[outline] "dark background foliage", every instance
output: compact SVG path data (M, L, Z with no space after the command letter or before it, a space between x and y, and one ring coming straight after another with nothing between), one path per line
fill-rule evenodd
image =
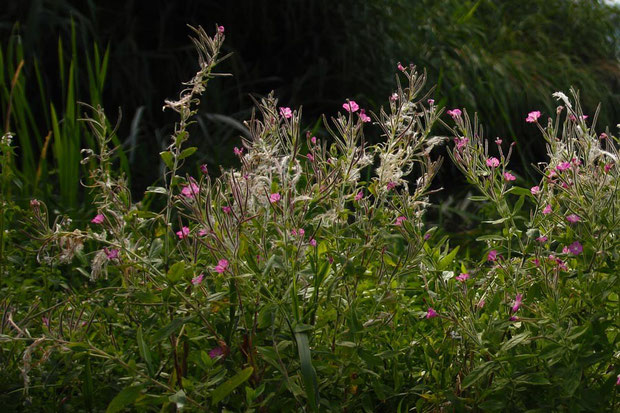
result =
M200 148L196 164L206 162L214 172L234 161L231 152L243 131L241 122L250 116L253 103L250 96L263 96L273 89L283 105L303 108L306 125L321 134L321 127L315 123L321 113L332 116L346 98L356 99L363 107L377 111L395 86L396 62L413 63L428 71L430 85L438 85L433 96L439 104L478 112L489 138L499 137L517 142L514 168L523 175L528 165L543 158L544 145L537 129L523 120L529 110L542 110L544 119L556 109L550 93L573 86L581 90L586 113L593 113L598 102L602 103L599 125L615 125L620 117L619 10L600 1L538 0L527 1L457 0L287 1L125 1L7 0L0 7L0 33L3 45L18 35L25 52L24 76L33 76L33 60L38 60L51 101L62 99L64 85L58 84L58 37L67 51L73 23L79 51L91 52L93 43L111 50L102 102L110 117L115 118L117 108L123 109L119 137L129 161L132 186L137 194L159 178L158 152L166 146L176 116L161 110L164 99L177 97L180 82L189 79L195 71L195 59L187 25L202 25L213 30L215 22L226 27L225 51L233 54L221 68L234 76L212 81L193 132L192 143ZM447 198L459 186L455 171L446 166L438 180ZM88 101L86 76L82 76L78 99ZM77 54L77 71L84 71L83 57ZM368 137L371 141L379 137L369 129ZM36 99L37 90L27 90Z

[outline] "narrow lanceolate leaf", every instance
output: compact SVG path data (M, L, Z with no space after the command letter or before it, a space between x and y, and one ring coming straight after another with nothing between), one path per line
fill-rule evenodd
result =
M154 376L154 371L152 361L151 353L149 348L146 344L144 338L142 326L139 326L137 333L137 339L139 348L139 352L141 357L145 362L150 376Z
M312 411L318 412L318 386L316 372L312 364L311 355L309 345L308 334L305 332L295 332L295 337L297 344L299 354L301 371L302 378L307 398Z
M474 384L487 375L491 371L492 371L495 366L495 361L487 361L477 367L468 374L463 381L462 388L464 389Z
M110 403L107 408L106 413L114 413L122 411L126 407L131 405L140 397L143 386L141 385L134 386L130 386L125 388L118 393Z
M253 367L248 367L237 374L223 383L219 386L211 393L212 401L212 405L216 405L218 403L231 393L235 389L249 379L253 372Z

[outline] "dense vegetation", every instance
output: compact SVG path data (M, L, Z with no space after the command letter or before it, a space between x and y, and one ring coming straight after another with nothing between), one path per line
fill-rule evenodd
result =
M38 38L7 24L0 28L12 32L0 54L2 117L0 189L0 403L11 411L556 411L613 411L620 408L619 266L620 204L618 156L618 55L617 10L597 2L501 2L368 2L356 8L316 8L305 2L260 10L279 24L255 26L278 39L280 28L289 24L293 45L269 66L281 78L261 84L250 112L244 97L235 105L230 97L247 89L243 50L228 56L229 46L258 35L239 27L258 13L252 6L225 12L227 25L192 32L199 68L177 98L164 100L164 118L154 112L152 83L162 80L151 60L121 62L118 50L133 42L114 39L108 47L82 45L106 33L101 21L116 22L119 15L88 3L73 9L74 22L64 19L69 34L54 45L58 57L51 66L43 49L34 57ZM318 38L306 51L319 62L301 71L289 56L309 41L295 22L316 18ZM110 102L127 104L132 122L105 115ZM70 4L40 2L30 8L59 17ZM178 81L187 76L188 60L176 55ZM440 191L449 180L466 183L465 191ZM343 38L330 52L323 48L324 39ZM428 71L407 64L407 49ZM143 141L145 130L156 131L157 142ZM372 74L384 64L397 74L388 75ZM270 40L257 53L277 54ZM313 70L329 71L335 78L315 76ZM229 69L242 80L232 88ZM52 87L51 76L59 76L61 88ZM561 18L570 29L551 26ZM149 169L131 185L140 167ZM376 26L360 26L376 15ZM491 126L490 140L479 119ZM319 109L333 115L316 120Z

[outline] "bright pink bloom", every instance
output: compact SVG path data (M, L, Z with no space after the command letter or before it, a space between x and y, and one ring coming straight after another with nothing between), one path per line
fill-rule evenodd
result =
M547 204L542 211L542 213L546 215L551 213L552 212L552 208L550 204Z
M604 168L605 173L607 173L612 169L613 165L613 163L609 163L605 165Z
M534 258L533 261L534 265L537 267L541 266L540 265L540 260L538 258Z
M509 319L511 321L519 321L519 318L515 316L510 316Z
M297 236L297 230L293 228L291 231L291 235L293 236Z
M526 122L530 123L534 123L535 122L540 118L541 114L541 112L539 111L533 111L529 113L526 119Z
M395 183L390 181L390 182L387 183L386 187L388 191L389 191L395 188L398 185Z
M391 98L389 98L391 102L395 102L397 101L399 96L398 95L397 93L393 93L390 97Z
M224 26L219 26L218 28L218 32L221 34L222 34L226 31L225 30Z
M616 386L620 386L620 373L617 377Z
M363 193L364 192L360 191L355 195L355 201L360 201L363 197Z
M301 228L297 231L300 237L303 237L305 234L305 230L302 228Z
M101 224L104 222L104 218L105 218L103 214L97 214L91 221L91 223L97 224Z
M281 195L278 193L272 193L269 197L269 199L270 203L274 203L278 202L281 198Z
M549 239L545 236L539 236L536 240L542 243L546 242Z
M316 144L317 143L317 139L316 136L312 136L311 139L310 138L312 144Z
M433 318L438 316L438 313L431 307L429 307L426 314L426 318L429 319Z
M567 216L566 219L569 223L573 223L573 224L580 221L581 219L578 215L574 214L571 214Z
M535 196L536 195L540 193L540 191L541 191L539 186L532 186L530 190L531 194Z
M222 209L223 212L227 214L231 213L232 209L230 206L223 206Z
M234 147L233 151L236 156L242 156L244 149L245 148L242 148Z
M309 244L314 247L318 246L317 245L317 241L313 238L312 237L309 241Z
M176 235L180 238L178 239L183 239L187 237L189 235L190 231L188 227L184 226L183 226L181 230L176 232Z
M556 168L557 170L561 172L565 171L569 169L571 165L570 162L561 162Z
M583 250L583 246L577 241L575 241L568 247L569 251L574 255L579 255Z
M481 300L477 303L477 307L481 309L485 306L485 300L483 299L479 299Z
M434 105L435 102L434 99L428 99L427 101L429 105L432 105L430 106Z
M432 235L431 233L427 233L424 235L424 239L425 241L430 239Z
M493 250L489 251L487 259L492 262L496 261L497 259L497 252L496 250Z
M605 133L601 133L599 138L602 139L607 139L608 137L609 136Z
M404 216L398 216L395 221L395 225L400 226L402 225L403 221L405 221L408 219Z
M462 114L462 111L459 109L455 109L451 110L447 110L449 111L445 112L453 118L453 120L459 119Z
M486 165L490 167L494 168L499 166L500 162L496 157L491 157L486 160Z
M193 285L197 285L201 283L202 282L204 278L204 274L201 274L197 276L193 278L192 278L191 282Z
M287 119L291 118L292 116L292 112L290 108L288 107L281 107L279 108L280 114L281 116Z
M306 156L309 161L312 162L314 161L314 156L310 153L309 152Z
M507 181L512 181L516 180L516 177L509 172L506 172L502 175L504 175L504 179Z
M208 169L206 164L202 164L200 167L201 170L203 174L207 175L208 173Z
M367 115L366 114L364 109L361 109L359 115L362 122L366 123L371 121L371 118Z
M498 137L499 138L496 138L495 142L498 146L502 144L503 140Z
M352 113L357 112L355 111L359 110L359 106L355 101L351 100L342 105L343 108L349 112Z
M117 249L112 249L104 248L104 251L108 259L112 260L113 259L118 259L119 257L119 250Z
M216 272L221 274L224 273L227 269L229 265L229 264L228 260L224 259L220 259L214 269Z
M191 181L189 185L183 187L181 192L185 197L190 198L194 198L197 193L198 195L199 191L199 186L193 181Z
M397 67L397 68L399 71L403 71L406 69L402 66L401 62L398 62Z
M454 278L457 280L461 282L464 282L471 277L470 276L468 273L460 273L460 275Z
M198 236L202 236L200 237L207 235L207 230L203 229L202 229L198 231Z
M522 298L523 298L522 294L517 294L514 302L511 309L513 313L516 313L519 309L522 303Z

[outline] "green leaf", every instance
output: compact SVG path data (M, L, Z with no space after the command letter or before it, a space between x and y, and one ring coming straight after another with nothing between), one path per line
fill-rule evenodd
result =
M144 338L142 326L140 326L137 331L137 338L139 350L140 355L145 362L150 376L154 376L154 372L150 350L145 341Z
M163 194L167 194L167 192L166 188L162 187L152 186L148 186L145 192L148 193L154 193Z
M543 373L531 373L517 377L514 381L519 384L540 385L548 385L552 383L548 380Z
M516 186L511 187L506 193L511 194L513 194L519 196L526 196L533 197L533 196L530 190L528 189Z
M523 195L521 195L515 204L512 214L515 215L520 211L524 203L524 199L525 199Z
M467 375L463 381L462 385L463 389L467 388L471 386L487 375L494 368L495 362L493 361L488 361L478 366L474 369Z
M509 350L514 347L522 343L527 339L528 339L530 335L530 331L526 331L513 337L505 343L502 346L500 350L504 352Z
M219 386L211 393L212 401L212 405L215 405L225 398L228 395L236 388L245 382L252 375L253 371L253 367L248 367L237 374Z
M184 408L187 401L185 392L183 390L179 390L178 392L168 398L171 402L175 403L176 406L178 411L180 411Z
M144 385L137 385L135 386L129 386L120 391L114 398L110 403L107 408L106 413L114 413L119 412L136 401L141 394L141 391Z
M190 317L186 318L182 318L176 319L171 322L166 326L155 333L153 337L153 342L156 343L161 341L167 338L172 334L178 330L187 322L192 318Z
M173 283L175 283L182 279L185 273L185 263L181 261L174 264L170 267L167 274L167 278Z
M316 372L312 364L311 355L309 344L308 336L306 332L296 332L295 337L297 344L300 361L301 373L306 395L309 403L312 410L316 412L318 411L318 386Z
M453 261L460 248L460 246L458 246L455 248L448 254L439 261L438 266L438 270L442 271L448 267Z
M197 151L197 147L188 147L181 152L178 159L181 160L186 158L190 156Z
M173 160L173 156L171 152L167 151L164 151L159 153L166 166L170 169L172 169L174 165Z

